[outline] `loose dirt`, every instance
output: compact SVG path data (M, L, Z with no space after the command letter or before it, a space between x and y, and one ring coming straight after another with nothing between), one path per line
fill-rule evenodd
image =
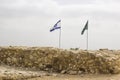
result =
M120 80L120 74L86 74L74 75L62 74L54 73L50 73L43 71L32 71L28 69L18 68L8 66L2 65L0 67L0 80L22 80L20 79L25 80Z

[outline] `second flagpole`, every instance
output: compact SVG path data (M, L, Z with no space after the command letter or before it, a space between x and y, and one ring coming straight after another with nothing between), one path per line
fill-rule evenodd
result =
M88 31L87 29L87 33L86 44L86 48L88 51Z

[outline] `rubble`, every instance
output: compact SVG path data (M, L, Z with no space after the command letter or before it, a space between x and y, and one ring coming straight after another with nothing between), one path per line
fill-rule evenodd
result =
M49 47L15 47L9 46L11 47L0 47L0 64L5 64L11 66L20 67L29 68L35 70L41 70L51 72L68 73L72 74L89 73L94 73L92 74L101 73L109 73L113 74L120 73L120 50L111 50L105 49L95 50L91 51L93 50L67 50L55 48Z

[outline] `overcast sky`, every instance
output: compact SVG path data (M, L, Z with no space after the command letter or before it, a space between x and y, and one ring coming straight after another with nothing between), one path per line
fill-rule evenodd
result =
M10 46L8 45L17 46L47 46L58 47L59 34L59 30L56 30L52 32L49 32L50 28L60 19L61 19L62 34L61 35L62 39L61 40L61 47L64 48L74 48L79 47L77 48L85 49L86 47L86 31L83 36L82 34L81 36L81 32L87 20L89 20L89 26L88 24L89 30L88 28L89 34L89 49L109 48L110 49L120 49L120 0L0 0L0 45L3 46Z

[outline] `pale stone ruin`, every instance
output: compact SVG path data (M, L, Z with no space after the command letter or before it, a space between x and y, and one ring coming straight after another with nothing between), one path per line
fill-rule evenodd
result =
M28 68L34 70L53 72L61 73L66 74L75 74L90 73L94 74L101 73L115 74L120 73L120 50L111 50L105 49L95 50L91 51L93 50L86 51L88 50L68 50L55 48L49 47L14 47L10 46L12 47L0 47L0 64L3 64L16 67Z

